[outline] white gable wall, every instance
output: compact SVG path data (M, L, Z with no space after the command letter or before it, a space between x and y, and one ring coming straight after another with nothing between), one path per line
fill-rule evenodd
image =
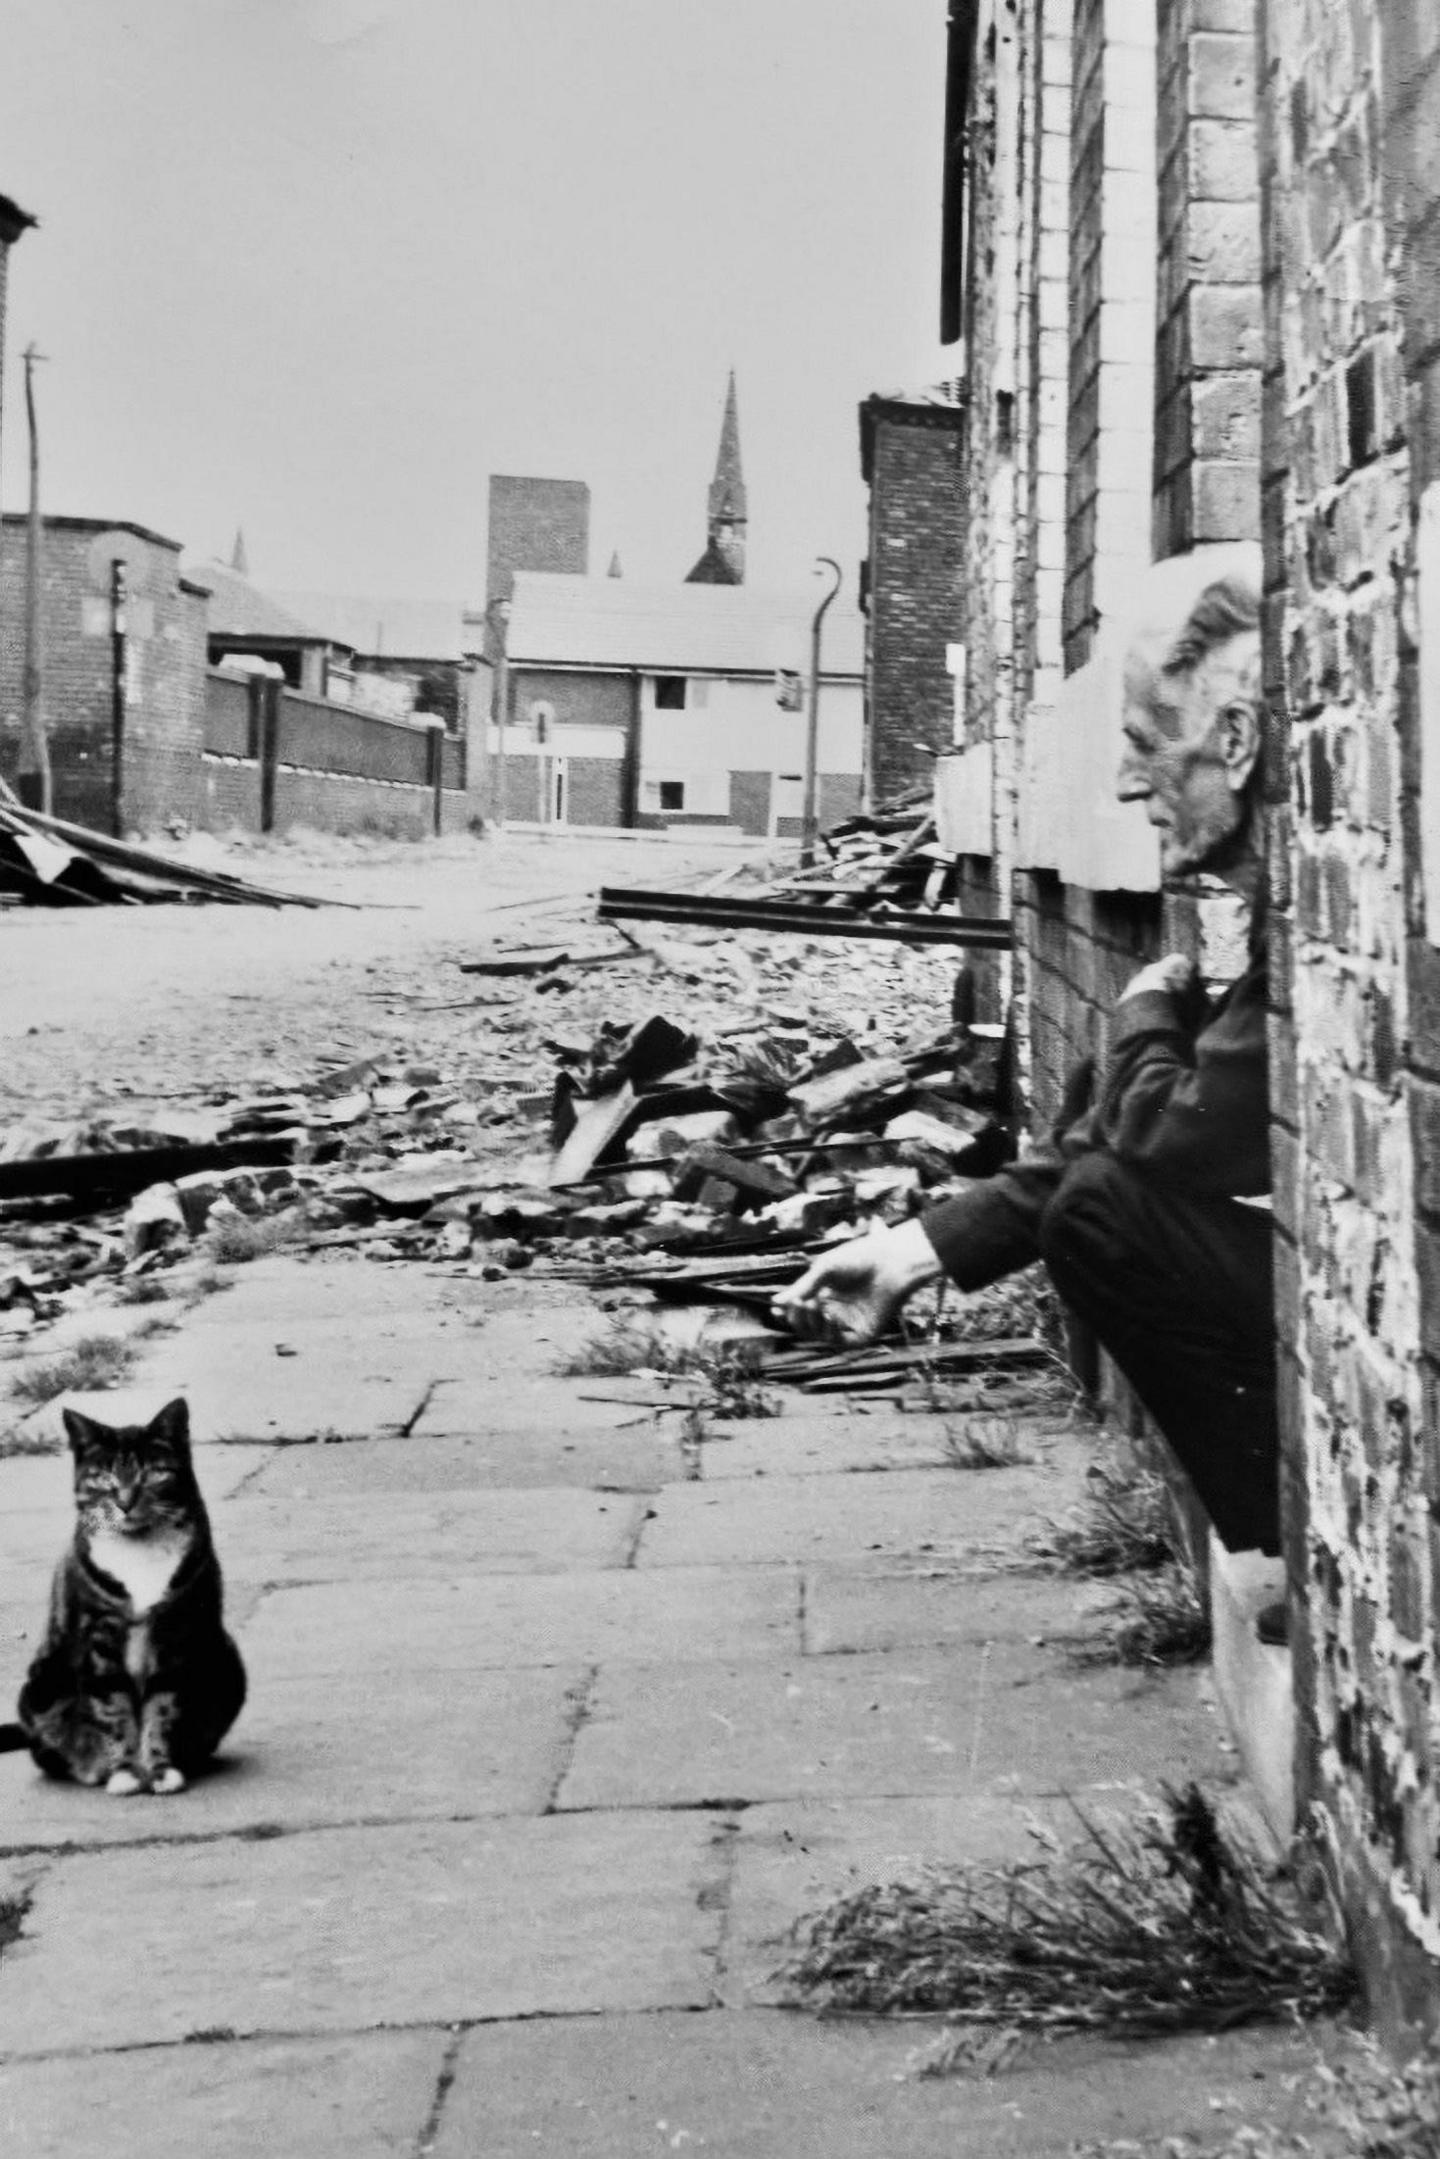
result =
M772 678L688 677L685 710L656 708L654 676L642 679L640 710L639 809L643 815L660 812L659 782L683 784L683 815L729 816L731 773L767 773L775 780L800 777L804 771L806 714L779 708ZM858 682L822 683L819 708L817 771L833 775L860 776L863 755L863 688Z

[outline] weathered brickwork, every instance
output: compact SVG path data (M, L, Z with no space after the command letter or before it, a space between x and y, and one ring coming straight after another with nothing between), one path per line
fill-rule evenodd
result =
M947 664L947 648L961 640L961 578L965 504L960 451L964 408L927 399L871 397L861 409L862 472L869 485L867 636L867 733L872 799L884 800L930 777L934 765L928 751L948 750L954 737L955 683Z
M1303 1790L1333 1821L1349 1905L1381 2012L1406 2007L1410 1948L1440 1955L1440 1796L1437 1792L1435 1432L1418 1345L1438 1351L1434 1296L1420 1297L1435 1247L1425 1206L1425 1103L1438 1064L1423 1004L1432 955L1414 935L1417 862L1404 811L1414 746L1404 610L1396 602L1411 568L1410 464L1403 368L1413 375L1412 412L1420 418L1434 301L1420 230L1440 231L1434 126L1437 56L1412 49L1382 75L1381 23L1413 42L1422 10L1268 0L1265 17L1267 315L1270 374L1266 389L1267 675L1290 725L1277 861L1282 874L1281 1005L1274 1032L1277 1212L1285 1237L1280 1299L1292 1567L1307 1619L1298 1668L1306 1709ZM1396 285L1387 272L1386 178L1396 179L1410 118L1430 98L1424 171L1390 195Z
M39 645L57 814L108 831L113 817L112 714L113 663L109 603L111 558L126 560L127 634L122 823L139 829L169 816L192 818L203 731L205 599L179 576L179 545L133 526L58 517L45 522L39 590ZM12 780L27 762L22 741L26 519L8 514L0 527L0 769Z
M1259 467L1261 335L1259 198L1253 0L1161 0L1158 17L1158 124L1159 280L1156 341L1156 413L1154 447L1154 555L1160 560L1199 543L1259 537Z
M1094 582L1099 483L1102 268L1105 157L1104 0L1076 0L1072 49L1072 114L1070 138L1069 251L1070 332L1067 412L1066 566L1063 623L1066 671L1073 671L1089 656L1097 619Z

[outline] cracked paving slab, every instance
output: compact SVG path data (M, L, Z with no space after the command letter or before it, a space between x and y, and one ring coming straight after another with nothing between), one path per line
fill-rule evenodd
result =
M272 1589L264 1598L241 1643L256 1686L280 1677L361 1669L456 1671L580 1662L634 1662L650 1668L685 1659L787 1657L799 1650L799 1576L788 1568L696 1569L642 1574L632 1571L544 1576L496 1575L478 1578L368 1581L360 1597L346 1582Z
M369 1496L317 1497L302 1486L283 1498L242 1496L229 1502L214 1522L227 1579L240 1583L364 1581L514 1572L599 1571L625 1564L647 1504L643 1498L578 1490L393 1493L379 1506Z
M544 1429L485 1426L463 1435L435 1436L418 1429L405 1438L356 1441L340 1446L313 1445L272 1449L247 1490L271 1498L302 1492L322 1495L434 1491L574 1488L649 1491L684 1477L685 1467L678 1441L655 1422L641 1418L635 1429L602 1427L577 1436L564 1423Z
M1291 2032L1242 2032L1216 2039L1130 2045L1078 2039L1044 2047L1017 2069L990 2080L916 2077L916 2057L936 2037L936 2027L845 2020L844 2026L791 2015L714 2013L701 2016L611 2017L543 2026L508 2024L470 2032L462 2039L434 2150L436 2159L518 2159L541 2150L551 2159L629 2159L649 2151L701 2151L716 2159L976 2159L1063 2159L1083 2137L1145 2139L1188 2132L1212 2140L1217 2131L1216 2094L1239 2094L1253 2115L1261 2085L1277 2114L1287 2108L1286 2082L1309 2064L1313 2051Z
M1055 1654L1015 1640L996 1640L965 1651L922 1649L875 1655L797 1658L784 1661L603 1668L558 1801L564 1809L713 1804L811 1796L1010 1795L1054 1793L1080 1785L1144 1778L1152 1782L1223 1773L1216 1719L1193 1672L1142 1677L1118 1669L1087 1672L1083 1687Z
M642 1545L640 1564L647 1568L764 1564L787 1560L804 1563L829 1559L894 1561L901 1557L982 1566L999 1551L1013 1551L1028 1530L1068 1497L1049 1473L1036 1469L1000 1469L977 1475L945 1470L915 1470L704 1483L671 1487L659 1496Z
M52 1862L40 1882L22 1935L0 1961L0 2031L6 2056L44 2054L63 2041L73 2051L160 2044L219 2030L239 2035L337 2032L464 2020L704 2007L712 1998L726 1856L715 1822L705 1815L628 1815L336 1830L69 1855Z
M87 2057L81 2071L73 2058L0 2063L0 2146L27 2159L68 2159L100 2149L114 2159L251 2159L266 2151L285 2159L409 2159L426 2129L451 2041L447 2032L427 2030L414 2032L375 2031L333 2039L260 2040L172 2047Z
M518 1671L365 1670L267 1682L256 1689L210 1771L180 1795L128 1801L44 1778L23 1754L0 1762L0 1848L110 1846L364 1823L539 1815L545 1811L570 1755L576 1700L583 1699L589 1671L579 1665Z

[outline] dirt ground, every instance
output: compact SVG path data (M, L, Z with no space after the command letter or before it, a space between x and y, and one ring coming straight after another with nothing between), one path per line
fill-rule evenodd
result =
M117 1104L185 1100L216 1088L239 1092L301 1080L323 1059L406 1045L419 1051L473 1032L474 1014L422 1014L417 1004L463 998L468 984L452 964L498 938L543 941L592 917L588 896L600 883L672 882L738 861L734 846L462 835L429 844L361 842L308 833L291 841L222 846L207 839L175 852L271 885L347 903L313 910L211 905L63 911L0 910L0 1117L75 1118Z
M483 1062L486 1044L502 1037L519 990L461 975L455 963L502 942L611 941L595 921L591 896L600 884L672 884L735 867L748 858L732 843L459 836L424 844L347 840L309 833L290 841L223 846L207 838L190 843L190 857L278 887L346 903L313 910L205 905L51 912L23 909L0 910L0 1125L17 1119L72 1121L126 1104L136 1110L305 1083L323 1062L388 1051L455 1066ZM861 1031L878 1008L942 1020L953 960L889 947L779 941L792 947L805 1003L825 1002L838 1022ZM553 1003L583 1025L609 1011L659 1006L682 1018L695 993L682 978L641 968L583 976ZM738 940L763 958L771 940ZM706 970L704 943L691 948L698 968Z

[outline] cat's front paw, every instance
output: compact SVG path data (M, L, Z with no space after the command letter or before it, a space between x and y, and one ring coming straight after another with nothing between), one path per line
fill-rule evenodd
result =
M155 1771L150 1789L157 1794L173 1794L186 1790L187 1780L183 1772L171 1765Z
M147 1789L141 1778L131 1769L122 1767L113 1771L107 1780L105 1788L107 1793L112 1796L134 1796Z

